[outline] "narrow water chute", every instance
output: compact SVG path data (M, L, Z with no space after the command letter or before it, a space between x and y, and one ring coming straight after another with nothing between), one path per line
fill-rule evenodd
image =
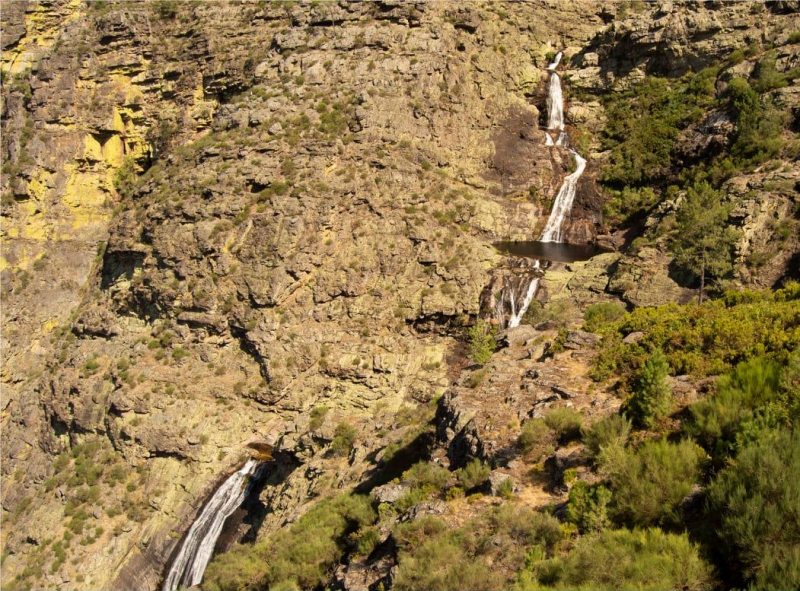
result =
M529 284L528 289L522 304L518 310L510 318L508 324L508 328L515 328L520 325L520 323L524 315L527 311L536 293L538 287L539 279L538 277L532 280Z
M174 591L180 587L189 587L199 585L202 581L205 570L212 556L214 548L227 518L241 505L247 495L252 476L254 476L260 465L257 460L249 459L242 468L233 474L218 488L197 517L184 538L180 549L172 563L162 586L162 591Z
M571 150L576 162L576 167L575 171L566 176L558 193L554 202L552 210L544 230L540 238L541 242L562 242L562 225L570 212L575 198L576 190L578 181L586 166L586 160L575 152Z

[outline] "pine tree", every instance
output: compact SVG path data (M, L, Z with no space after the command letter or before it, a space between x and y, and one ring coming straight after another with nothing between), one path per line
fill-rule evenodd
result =
M672 403L672 393L667 381L669 366L665 356L660 349L656 349L649 356L638 375L634 393L625 404L623 408L624 413L632 418L639 425L645 427L652 427L658 419L669 413Z
M496 348L496 342L494 337L495 329L490 323L479 319L475 325L469 328L468 332L469 340L469 348L468 357L474 362L479 365L483 365L488 362Z
M730 205L722 202L720 193L712 188L707 182L703 181L688 189L685 201L677 217L677 228L672 245L677 265L700 279L699 302L702 304L707 277L720 279L732 270L733 264L734 247L739 237L739 232L729 227L727 223L730 211Z

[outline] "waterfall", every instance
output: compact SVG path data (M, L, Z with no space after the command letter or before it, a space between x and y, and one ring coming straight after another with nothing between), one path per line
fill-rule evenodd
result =
M550 71L554 71L557 67L559 64L563 54L563 52L559 51L556 55L553 62L549 64L547 69Z
M562 224L570 212L574 201L578 181L585 168L586 160L574 151L570 150L576 160L576 170L565 177L554 202L550 217L540 238L540 242L554 242L558 243L562 241ZM547 99L548 117L547 130L557 130L558 133L555 142L549 132L545 132L545 146L568 146L568 137L564 126L563 103L563 97L559 75L555 71L563 55L559 51L553 62L549 64L547 69L551 73Z
M538 287L539 279L538 277L531 280L529 284L528 289L522 304L517 312L510 317L508 324L508 328L514 328L519 326L521 320L531 303Z
M575 196L577 184L578 180L585 168L586 160L574 151L569 151L574 155L576 163L576 170L570 174L566 176L554 202L550 216L543 232L540 238L541 242L562 242L562 225L566 217L570 213Z
M492 318L500 328L514 328L520 325L521 320L531 304L537 291L542 271L539 260L521 259L515 259L505 268L498 269L481 297L481 305L482 309L491 311Z
M260 464L257 460L249 459L243 467L232 475L217 489L190 528L166 576L162 587L162 591L174 591L180 587L191 587L201 584L206 567L212 556L213 551L226 519L241 505L247 494L250 481Z
M548 129L560 131L564 129L563 110L563 97L559 75L552 71L549 84L547 101L548 113Z

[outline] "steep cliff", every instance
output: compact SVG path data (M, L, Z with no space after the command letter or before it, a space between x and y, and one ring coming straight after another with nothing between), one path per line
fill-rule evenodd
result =
M480 311L481 294L504 259L492 242L537 238L563 178L573 165L567 150L546 147L542 130L548 63L557 50L564 50L567 128L588 163L566 231L571 242L592 242L600 234L625 251L630 236L603 219L602 169L610 162L599 141L606 119L602 96L634 86L648 73L674 77L713 64L753 42L777 44L780 72L797 67L799 44L784 44L799 22L790 1L756 11L748 4L527 3L375 2L134 3L71 1L11 2L3 10L3 250L0 267L3 295L3 575L17 587L78 588L156 588L170 554L212 488L250 453L248 443L270 444L277 459L253 536L267 537L306 510L315 497L374 478L382 450L409 443L430 401L448 392L438 412L446 444L469 422L450 405L455 393L490 416L507 383L530 382L530 396L546 398L559 386L599 412L619 406L585 378L585 360L541 367L538 355L518 365L514 349L497 357L497 377L486 387L463 388L463 329ZM730 179L724 190L738 198L737 219L744 229L735 282L771 286L797 270L797 166L784 151L762 167ZM643 248L548 270L545 294L580 304L622 296L634 306L691 297L692 291L669 276L670 256ZM470 454L493 458L508 433L489 435L477 429L460 435ZM793 80L777 96L797 122L797 86ZM353 449L334 450L342 425L353 426ZM511 405L494 423L510 424L528 410ZM764 265L744 265L755 252L771 253ZM648 220L632 232L660 235ZM709 134L687 130L686 146ZM554 383L563 369L576 383Z

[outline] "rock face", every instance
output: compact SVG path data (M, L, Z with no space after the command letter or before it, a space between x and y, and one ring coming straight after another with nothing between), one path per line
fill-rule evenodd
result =
M3 9L2 181L3 407L3 576L13 587L155 589L176 543L217 483L257 449L275 448L276 462L263 493L262 537L300 516L313 497L363 481L374 468L376 452L401 440L408 426L397 414L444 394L439 410L440 434L454 465L473 455L502 459L511 420L520 421L555 403L589 407L588 381L570 356L541 366L544 334L526 327L493 362L495 376L471 389L460 377L462 326L477 314L492 271L504 262L491 243L536 238L571 161L566 150L545 147L541 128L549 54L562 48L571 59L565 79L568 132L577 139L602 127L600 93L628 86L652 68L673 71L725 53L763 30L796 29L784 15L750 16L742 5L678 5L612 18L618 7L591 0L576 3L466 4L454 2L138 3L57 1L10 2ZM546 293L588 304L618 293L633 305L646 305L687 295L669 278L661 255L641 249L637 256L609 253L584 263L550 269ZM788 214L795 171L760 172L729 188L749 196L740 214L747 238L741 257L760 251L774 204ZM567 235L571 242L589 242L603 229L597 179L603 158L591 139ZM391 579L389 565L340 572L353 587ZM791 263L791 248L782 260L741 278L755 285L775 281ZM342 425L354 427L353 446L338 452ZM591 355L591 337L576 333L570 343ZM506 398L499 416L480 402ZM707 122L718 140L726 122ZM687 151L709 148L687 136Z

